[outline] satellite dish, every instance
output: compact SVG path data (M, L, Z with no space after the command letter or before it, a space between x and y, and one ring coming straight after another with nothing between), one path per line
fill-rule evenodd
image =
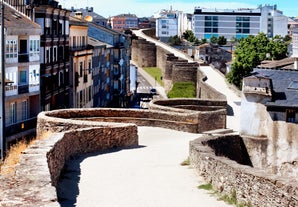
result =
M93 17L89 15L87 15L87 17L86 15L84 19L89 22L92 22L93 21Z

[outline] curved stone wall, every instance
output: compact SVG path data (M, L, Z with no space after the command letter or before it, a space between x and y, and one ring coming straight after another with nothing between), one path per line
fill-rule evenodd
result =
M211 127L225 128L225 102L207 101L192 99L189 100L177 99L165 101L156 101L151 104L152 109L148 110L122 109L95 108L89 109L68 109L43 112L38 115L37 130L37 139L33 145L22 154L20 163L16 169L16 175L10 178L0 177L1 185L0 205L11 206L60 206L57 200L55 186L63 169L65 162L73 156L86 153L99 152L103 150L120 147L134 146L138 144L137 125L155 126L196 133L201 131L210 130L208 126L203 124L208 119L214 117L214 122L221 122L220 126L215 124ZM205 112L199 111L205 109Z
M190 146L190 159L191 163L200 175L204 177L206 181L211 183L214 188L224 194L229 195L236 193L236 195L238 202L243 203L250 204L249 206L275 207L294 206L298 206L298 184L295 179L288 177L283 177L267 173L261 170L249 166L251 162L247 158L248 154L240 154L247 150L243 149L243 142L239 136L232 135L230 136L223 136L219 137L207 136L203 139L191 141ZM225 145L229 145L228 152L223 152L224 148L228 148ZM247 165L237 164L239 163L243 163ZM230 159L229 158L235 159L235 161Z
M225 129L226 127L227 101L223 100L213 100L191 99L182 99L176 98L178 99L154 100L149 103L149 110L156 110L160 111L178 113L182 113L186 114L188 119L193 119L193 121L197 126L197 133L218 129Z

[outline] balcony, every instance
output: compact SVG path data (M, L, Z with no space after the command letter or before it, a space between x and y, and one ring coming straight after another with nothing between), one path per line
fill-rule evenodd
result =
M9 125L5 127L5 132L6 136L9 136L29 130L34 129L36 128L37 118L35 117L30 119L29 119L13 124Z
M19 85L18 88L18 94L22 94L29 93L29 84L24 84L26 85Z
M29 62L29 54L27 53L19 53L18 56L18 62Z

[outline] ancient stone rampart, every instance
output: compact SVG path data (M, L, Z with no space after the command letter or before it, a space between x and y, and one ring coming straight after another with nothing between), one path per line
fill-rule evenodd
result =
M136 62L140 67L156 67L156 47L154 43L149 42L144 39L133 39L132 42L132 49L131 54L132 52L132 60Z
M196 89L197 94L197 98L204 99L213 99L226 100L226 99L225 95L224 95L215 89L213 88L205 82L207 78L205 74L199 70L197 70L197 90Z
M0 205L9 206L51 206L60 206L57 201L55 186L57 183L64 166L65 162L73 156L100 151L113 148L133 146L138 145L137 125L162 127L194 133L212 129L215 127L225 128L226 102L217 101L213 101L173 99L166 102L161 101L151 105L154 109L146 110L97 108L89 109L66 109L47 112L43 112L38 115L37 130L37 134L38 140L23 153L19 165L16 169L16 175L10 178L0 177L1 184ZM214 123L207 121L214 117Z
M190 143L190 159L191 163L200 175L204 177L206 181L211 183L214 188L223 194L230 195L235 194L238 202L243 203L250 204L250 206L275 207L293 206L298 206L298 183L293 178L277 176L277 175L266 173L262 170L256 169L250 166L251 163L242 140L239 136L231 135L233 136L226 136L216 137L208 136L203 139L199 139L195 140Z

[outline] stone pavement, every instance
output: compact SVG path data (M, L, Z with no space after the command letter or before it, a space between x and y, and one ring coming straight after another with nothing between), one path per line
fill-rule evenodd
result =
M60 184L63 190L58 194L63 197L62 207L70 206L87 207L95 206L112 207L163 207L167 206L176 207L193 207L197 206L216 207L224 207L229 206L222 201L218 201L216 197L208 194L208 191L198 189L197 186L204 183L201 177L196 174L195 171L188 166L182 166L179 164L188 157L188 149L189 141L202 136L199 134L195 134L154 127L138 127L139 133L139 147L112 151L105 153L77 158L68 162L68 170L63 178L65 178Z

